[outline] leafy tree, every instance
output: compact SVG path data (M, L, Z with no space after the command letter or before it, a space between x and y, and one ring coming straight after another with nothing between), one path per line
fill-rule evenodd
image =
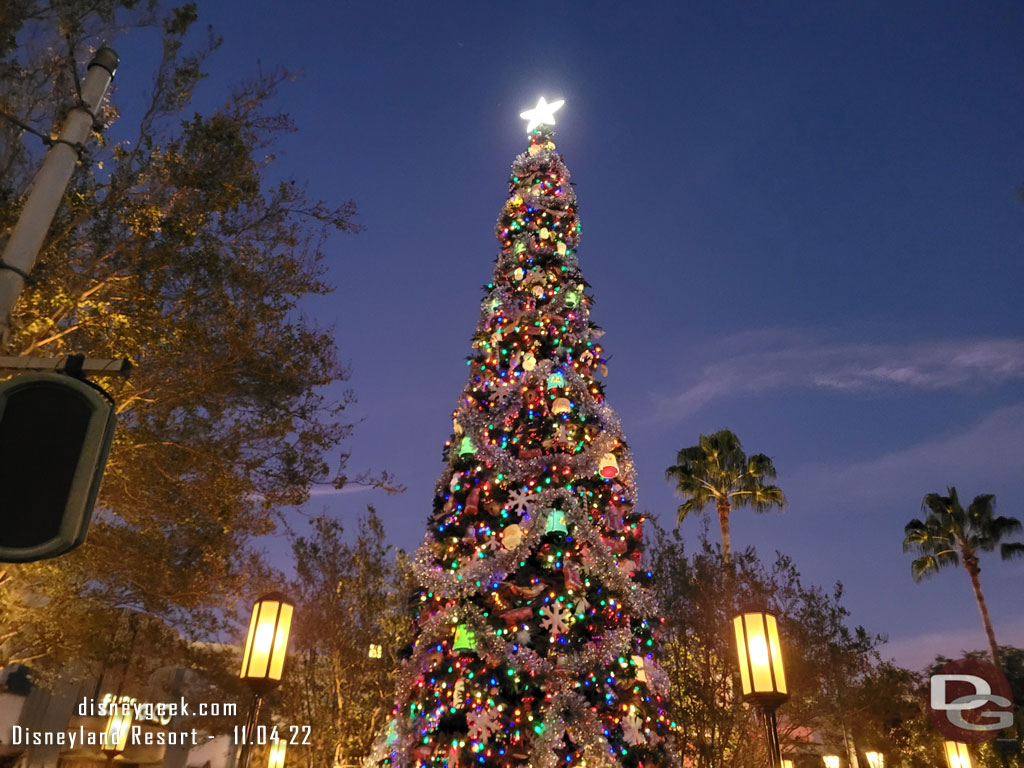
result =
M1021 737L1024 732L1024 649L1012 646L1003 645L998 648L1000 666L1011 688L1011 698L1013 702L1014 724L1009 728L1001 732L997 738L990 741L972 746L972 759L977 768L1021 768L1024 764L1024 754ZM927 671L929 675L937 673L940 668L952 660L941 655L936 658ZM983 659L991 654L991 650L974 650L961 653L961 658Z
M220 107L206 114L186 112L192 93L203 77L203 61L218 47L216 37L195 49L185 43L198 11L193 3L168 10L133 0L27 0L6 6L0 56L4 85L0 110L13 120L0 120L0 227L12 225L39 156L28 128L46 134L74 97L74 80L90 52L78 41L114 39L113 30L158 25L163 35L162 57L132 140L111 143L97 135L73 180L12 320L12 336L3 354L60 355L75 351L102 358L130 357L137 367L130 381L98 380L116 398L119 423L88 543L56 561L5 568L0 574L0 665L13 661L59 665L66 659L102 659L105 649L95 647L112 618L124 610L156 617L188 636L215 630L235 598L262 574L259 558L247 548L251 539L276 528L276 509L304 502L313 483L387 482L387 477L349 477L340 447L350 430L343 411L351 396L336 388L348 375L339 363L331 334L299 314L300 299L330 291L324 280L327 234L357 230L352 203L332 207L307 198L300 183L267 181L275 141L294 126L272 107L274 93L287 76L282 72L239 85ZM118 107L109 105L100 117L107 126L118 118Z
M723 563L727 569L730 564L731 552L729 526L729 515L733 508L750 506L755 512L765 512L774 507L782 509L787 501L782 491L778 486L765 482L776 477L776 471L771 459L764 454L746 455L737 436L729 430L722 430L710 435L701 434L697 445L681 449L678 453L675 464L666 470L666 479L676 483L676 493L684 499L677 512L679 524L693 511L702 512L711 503L715 504L721 528Z
M1022 527L1020 521L1011 517L995 515L995 496L990 494L977 495L966 510L961 506L955 487L948 487L946 497L934 492L924 496L921 509L928 512L923 519L913 519L905 527L904 551L919 553L911 565L911 573L915 582L932 575L945 567L963 565L968 574L988 641L993 662L999 666L999 652L987 606L979 580L980 568L979 553L993 551L998 546L1002 560L1024 556L1024 543L1003 541L1009 536L1020 531Z
M293 722L315 724L311 732L312 745L304 754L307 766L337 766L355 768L369 752L372 738L390 713L399 649L405 645L412 630L407 615L405 595L410 591L408 561L400 550L396 559L385 541L385 531L373 508L359 520L354 541L346 541L341 523L324 515L311 519L312 535L293 539L293 552L297 577L292 588L297 602L291 645L293 651L281 699ZM380 649L380 656L370 655L371 645Z
M850 710L857 715L850 723L854 741L864 750L874 750L883 753L888 768L933 768L944 763L940 740L928 715L927 704L929 694L927 676L898 666L890 662L880 662L866 672L848 694Z
M765 763L764 740L757 712L742 703L737 676L737 653L731 626L736 604L765 606L778 617L790 699L778 712L783 753L797 757L802 755L820 765L816 747L807 742L813 732L828 744L846 748L853 766L861 733L873 733L875 714L861 688L879 665L877 646L881 638L849 624L849 613L842 605L842 588L838 584L831 592L804 585L792 560L778 553L773 563L762 562L750 547L733 555L732 598L725 586L730 577L721 555L702 537L701 548L687 558L677 529L672 536L660 537L653 553L653 586L663 606L672 606L665 613L663 666L671 681L671 707L685 758L696 768L727 768Z

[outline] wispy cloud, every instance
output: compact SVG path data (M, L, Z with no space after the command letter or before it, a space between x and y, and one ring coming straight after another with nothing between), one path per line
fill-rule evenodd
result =
M987 482L1003 483L1008 478L1019 478L1020 463L1019 450L1024 440L1024 403L996 408L970 426L951 433L940 434L907 447L869 459L846 464L817 464L796 468L791 473L796 482L813 494L830 489L829 495L835 498L836 494L858 504L869 498L881 498L897 489L918 492L919 499L921 489L941 490L945 484L961 484L970 479L973 485ZM872 478L870 483L863 482L865 478Z
M1007 382L1024 381L1024 340L991 338L933 340L899 343L839 342L792 332L778 331L759 331L725 338L715 345L712 359L696 371L676 394L655 395L660 418L681 418L692 414L711 401L750 393L789 389L814 389L848 393L868 393L899 389L938 391L993 387Z
M349 484L341 488L322 486L315 487L310 490L310 496L314 497L356 494L376 490L371 486L367 485Z

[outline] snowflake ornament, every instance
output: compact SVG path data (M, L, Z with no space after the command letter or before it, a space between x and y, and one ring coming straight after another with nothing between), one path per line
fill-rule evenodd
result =
M569 629L568 622L571 618L571 614L559 605L555 604L543 607L540 612L542 616L541 624L542 628L546 629L553 637L566 633Z
M501 726L499 717L494 710L488 708L477 712L471 712L467 714L467 722L469 727L467 733L470 739L477 742L487 742L493 733L499 730Z
M518 512L525 514L529 512L532 507L532 502L530 499L530 494L528 490L520 488L510 493L506 506L509 511Z
M628 743L632 746L637 746L646 742L646 738L643 732L643 722L636 714L632 712L624 718L622 722L623 736Z

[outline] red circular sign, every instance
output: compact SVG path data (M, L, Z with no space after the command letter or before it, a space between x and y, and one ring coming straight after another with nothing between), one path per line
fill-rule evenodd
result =
M995 738L1002 729L1012 724L1012 695L1009 683L1000 670L992 663L978 659L962 659L947 663L930 676L929 695L929 714L934 725L947 739L970 744L984 742Z

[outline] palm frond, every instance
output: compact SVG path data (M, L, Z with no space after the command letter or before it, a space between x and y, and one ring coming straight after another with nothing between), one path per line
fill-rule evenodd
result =
M1003 543L1000 548L1001 558L1004 560L1024 558L1024 543L1014 542Z
M703 512L707 505L707 501L702 501L691 497L678 507L677 512L677 523L681 524L686 517L692 512Z
M777 508L781 511L785 506L787 502L785 495L779 487L774 485L759 486L750 497L750 505L755 512L767 512L773 508Z
M955 552L947 551L936 555L923 555L912 561L911 568L912 579L916 582L933 575L943 568L950 565L954 566L959 564L959 557Z
M992 551L1004 539L1022 530L1021 522L1015 518L1004 516L999 516L986 519L973 521L974 533L973 537L976 547L983 551Z

